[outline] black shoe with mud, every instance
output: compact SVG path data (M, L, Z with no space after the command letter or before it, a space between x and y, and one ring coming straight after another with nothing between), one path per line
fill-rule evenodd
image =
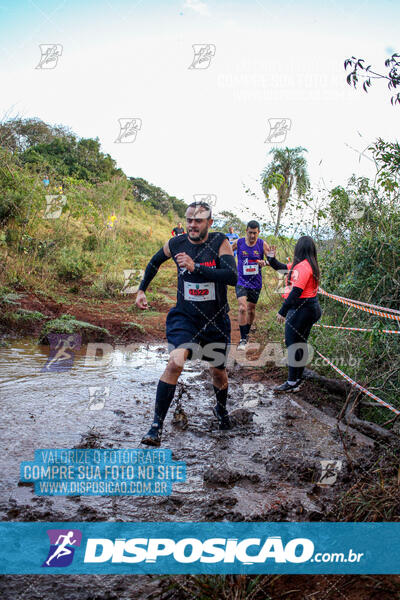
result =
M213 412L216 418L217 418L218 424L220 430L228 430L232 428L232 424L227 411L226 408L216 404L213 408Z
M289 384L287 381L282 384L281 385L274 388L274 392L276 393L280 393L284 392L288 393L292 392L294 393L300 390L303 384L302 380L298 380L295 384Z
M158 426L157 424L153 424L145 436L142 438L141 443L150 446L159 447L161 443L162 427Z

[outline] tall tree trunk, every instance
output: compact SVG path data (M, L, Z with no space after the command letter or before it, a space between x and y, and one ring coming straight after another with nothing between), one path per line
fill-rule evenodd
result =
M288 200L290 193L290 189L284 184L278 191L278 210L276 222L274 235L277 236L279 231L281 220L282 215Z
M283 207L281 201L278 201L278 211L276 223L275 227L274 236L277 236L279 231L280 226L281 216L283 211Z

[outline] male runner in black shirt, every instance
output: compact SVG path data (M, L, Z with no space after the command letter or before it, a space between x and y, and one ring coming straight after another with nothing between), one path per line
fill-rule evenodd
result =
M172 349L168 364L158 383L153 423L149 431L142 439L142 443L153 446L160 446L163 423L174 396L176 385L186 360L196 356L210 362L210 369L217 401L214 411L221 429L227 429L231 427L226 407L228 384L226 365L230 341L230 320L228 315L229 307L227 300L227 285L235 286L237 281L237 269L230 244L223 233L208 231L213 222L210 206L204 202L192 202L186 211L187 233L170 239L152 258L147 267L137 295L136 303L139 308L144 309L148 308L145 291L162 263L172 257L177 266L178 276L177 303L168 313L166 324L168 342Z

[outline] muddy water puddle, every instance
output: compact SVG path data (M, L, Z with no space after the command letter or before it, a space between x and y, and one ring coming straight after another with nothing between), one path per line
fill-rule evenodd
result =
M19 485L19 466L21 461L32 460L36 449L89 447L104 448L138 448L143 434L151 423L157 382L167 362L168 355L165 346L138 346L131 350L117 349L105 359L89 365L83 347L69 372L43 372L49 350L24 339L13 347L0 349L1 438L0 469L0 520L93 521L97 520L142 521L297 520L320 514L321 508L333 495L332 490L317 485L321 472L320 460L343 461L335 486L347 472L346 457L333 420L305 402L291 396L275 396L268 384L249 391L248 382L240 376L240 371L231 367L228 407L234 418L235 428L228 432L219 432L211 410L214 395L205 363L188 361L175 394L187 417L186 428L173 424L174 404L165 422L162 447L171 449L175 460L186 461L188 478L185 483L176 484L170 497L36 497L32 485ZM355 461L372 442L355 432L350 432L349 452Z

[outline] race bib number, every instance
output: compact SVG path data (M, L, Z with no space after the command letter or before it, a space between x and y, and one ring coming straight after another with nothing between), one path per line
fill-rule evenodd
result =
M256 263L253 263L249 264L243 264L243 274L246 275L257 275L259 272L259 265Z
M184 283L184 299L190 301L208 301L215 300L215 282L199 283L194 283L186 281Z

